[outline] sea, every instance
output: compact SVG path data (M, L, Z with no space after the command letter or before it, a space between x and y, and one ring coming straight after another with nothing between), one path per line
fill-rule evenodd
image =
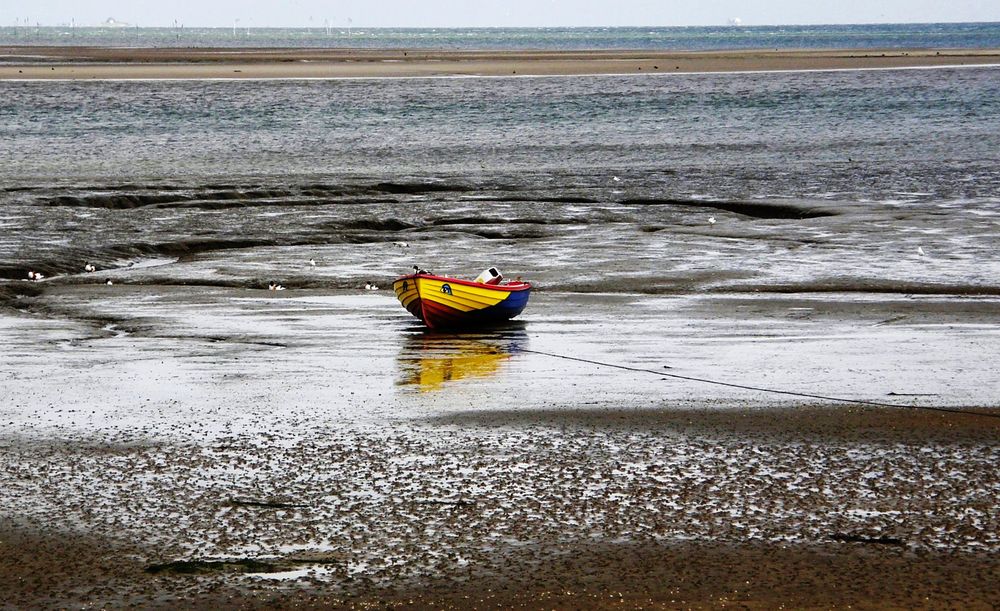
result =
M863 48L1000 48L1000 23L959 23L744 26L534 28L368 28L318 23L313 28L275 28L249 27L238 22L232 27L203 28L186 27L179 23L171 27L142 27L120 23L113 27L42 26L19 23L0 28L0 44L125 46L134 47L307 47L478 49L535 49L560 50L605 49L712 50L769 48L778 49Z
M132 281L261 288L273 281L314 288L351 288L370 282L385 284L414 265L471 277L491 264L535 281L539 290L661 294L709 291L826 291L996 295L1000 290L996 248L1000 213L1000 66L923 69L648 75L232 81L9 81L0 83L0 279L17 283L35 271L70 282L96 282L99 277L79 275L87 263L103 271L157 268L155 277L131 276ZM262 30L171 28L3 28L0 42L24 44L334 46L585 49L590 48L712 49L842 47L1000 47L1000 23L958 24L685 28ZM326 248L327 275L271 268L275 250L305 261ZM358 245L390 245L408 244L405 253L364 255Z
M87 283L98 278L79 275L87 263L108 271L156 264L160 281L258 287L275 278L301 286L343 288L390 280L415 265L472 277L489 264L536 281L541 290L665 293L710 290L822 290L998 294L1000 212L1000 67L894 70L618 76L227 81L0 82L0 279L19 282L30 270ZM322 248L336 248L327 277L297 277L267 266L275 248L286 248L303 261ZM420 254L359 260L357 244L388 245L398 242L422 247ZM231 265L235 252L254 264ZM181 257L199 264L172 267Z

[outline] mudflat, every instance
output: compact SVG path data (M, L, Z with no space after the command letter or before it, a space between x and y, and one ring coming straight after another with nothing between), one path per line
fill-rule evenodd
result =
M8 513L0 534L0 596L13 606L364 606L605 608L610 607L820 606L989 608L998 604L996 550L1000 411L928 386L929 371L949 366L950 325L965 319L961 342L985 342L993 332L977 306L959 298L949 307L913 300L907 321L872 327L873 305L838 304L837 295L816 297L783 349L766 339L785 332L790 302L782 296L687 296L663 312L661 296L632 297L631 315L618 315L612 334L598 330L620 304L621 297L541 292L521 321L501 330L472 334L427 334L386 292L304 289L284 291L140 284L90 285L70 277L31 286L5 310L4 432L0 484L17 511ZM655 371L868 398L899 407L827 403L654 375ZM858 371L811 385L847 354L880 376ZM643 312L657 308L656 343L673 347L654 365ZM927 354L879 357L898 340L928 345ZM561 358L583 354L608 365L645 359L644 373ZM772 361L794 344L799 366L780 369ZM751 333L758 361L739 357ZM751 314L734 315L734 301L755 303ZM726 329L691 335L724 320ZM150 272L135 270L132 281L150 280Z

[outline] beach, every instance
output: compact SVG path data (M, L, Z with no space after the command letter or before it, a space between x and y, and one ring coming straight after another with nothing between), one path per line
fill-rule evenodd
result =
M367 78L453 76L564 75L601 74L735 72L814 70L842 70L988 65L1000 63L1000 50L913 49L775 50L681 52L643 51L569 51L437 50L296 49L156 48L18 47L1 47L0 79L190 79Z
M996 364L1000 359L1000 264L994 248L1000 221L1000 81L993 51L720 51L716 52L229 49L35 47L5 48L0 187L0 608L776 608L996 608L1000 573L1000 407ZM534 285L525 312L502 327L431 333L398 303L390 283L416 266L450 277L469 278L491 266ZM370 78L471 75L503 78Z

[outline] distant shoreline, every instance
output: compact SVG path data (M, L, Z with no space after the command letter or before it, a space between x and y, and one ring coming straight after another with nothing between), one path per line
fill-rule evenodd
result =
M214 79L291 79L424 77L435 76L533 76L605 74L665 74L678 73L843 70L980 66L1000 64L1000 49L879 49L678 51L618 50L568 51L532 50L482 50L253 48L145 48L39 46L0 46L0 80Z

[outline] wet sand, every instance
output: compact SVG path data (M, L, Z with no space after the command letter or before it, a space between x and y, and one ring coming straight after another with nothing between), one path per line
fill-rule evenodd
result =
M517 550L493 565L472 567L451 579L428 579L420 588L369 587L362 583L335 589L317 583L278 587L262 578L246 579L240 586L216 575L148 575L138 558L150 551L74 535L59 536L6 528L0 531L0 595L12 607L96 605L112 608L135 604L163 609L180 604L186 608L275 608L379 607L472 609L505 608L597 609L608 608L773 608L782 607L938 608L991 609L1000 601L994 585L1000 577L1000 562L987 555L914 553L889 545L844 542L812 547L754 544L709 544L696 542L669 544L607 544L573 543Z
M1000 603L997 516L1000 415L990 383L997 325L983 299L818 295L708 295L676 297L538 292L521 321L501 331L468 335L425 334L386 292L292 288L282 293L221 287L156 285L157 268L121 270L115 286L86 283L86 276L9 286L0 319L8 345L0 360L0 483L5 506L0 523L0 599L13 606L355 607L524 608L889 607L993 608ZM981 415L830 404L681 381L554 358L543 351L674 372L897 403L975 410ZM906 320L886 317L906 301Z
M521 539L497 540L488 534L511 517L495 514L507 492L517 495L516 485L470 496L442 490L449 498L406 499L413 489L399 488L376 507L357 505L347 511L347 521L367 522L380 513L369 528L407 527L393 543L358 534L326 544L337 551L314 551L323 519L344 520L343 512L322 505L329 496L298 497L282 486L280 497L261 496L259 505L248 499L176 495L205 457L190 459L191 448L164 453L149 444L111 445L63 440L13 442L8 435L2 443L9 457L24 452L55 471L70 469L101 478L87 466L125 461L149 474L150 456L159 454L156 483L118 492L119 509L108 505L115 475L93 487L99 494L91 498L70 486L62 489L83 518L76 527L19 516L0 525L0 597L12 607L123 606L208 608L327 607L476 608L772 608L779 607L942 608L990 609L1000 603L1000 564L994 551L968 546L935 549L906 523L887 533L882 527L830 526L807 541L771 541L753 535L741 540L722 527L717 537L683 538L659 537L653 532L619 532L617 537L581 536L571 520ZM439 427L494 428L571 442L576 435L592 439L612 430L643 431L704 441L742 439L766 454L785 444L905 446L915 457L929 448L951 446L969 452L985 449L995 457L1000 420L924 412L800 406L724 410L622 409L463 413L433 419L425 440ZM125 518L130 506L151 503L147 495L170 497L162 511L190 531L178 539L208 536L208 540L185 554L96 525ZM229 438L219 470L257 469L271 452L282 453L277 437L269 441ZM217 555L225 537L240 538L253 531L278 530L285 541L285 553L264 552L243 538L244 554ZM426 448L401 447L388 440L387 455L368 454L362 462L425 457ZM309 458L314 439L297 447L298 461L283 461L285 467L322 467ZM478 471L491 463L497 448L486 442L473 451ZM189 571L153 568L180 560L207 563ZM634 501L649 502L659 497L655 489L633 489ZM514 498L544 513L548 500ZM439 530L468 529L464 536L441 540ZM426 462L413 481L432 476L437 467ZM377 571L357 571L359 556L365 556ZM773 498L793 503L795 494L772 490ZM644 513L670 520L669 513L649 507ZM987 512L996 500L992 493L981 499ZM902 509L889 493L880 501ZM261 565L251 570L237 564L249 560ZM614 505L620 501L594 499L584 502ZM995 473L983 479L996 489ZM513 532L532 532L530 525Z
M154 49L20 46L0 48L0 79L155 79L340 78L608 74L718 72L857 69L987 65L1000 63L1000 50L926 49L888 49L781 51L773 50L698 52L614 51L490 51L318 49L260 49L168 48Z

